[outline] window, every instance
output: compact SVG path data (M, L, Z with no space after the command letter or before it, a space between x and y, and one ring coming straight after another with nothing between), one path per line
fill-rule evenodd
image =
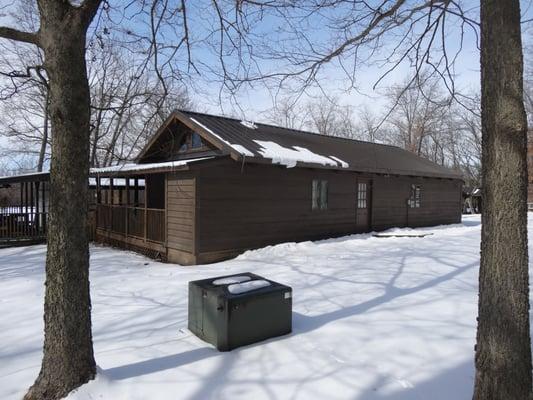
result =
M200 135L199 135L195 132L191 133L193 134L187 135L179 149L179 152L185 152L192 149L199 149L205 146L204 145L204 144Z
M199 148L203 146L202 140L200 136L195 131L191 136L191 148Z
M358 183L357 192L357 208L362 209L368 208L367 207L367 184L365 183Z
M326 210L328 207L328 180L312 180L312 210Z
M410 197L408 200L408 206L411 208L420 208L421 201L420 203L421 195L421 189L420 185L416 185L412 184L411 186L411 190Z

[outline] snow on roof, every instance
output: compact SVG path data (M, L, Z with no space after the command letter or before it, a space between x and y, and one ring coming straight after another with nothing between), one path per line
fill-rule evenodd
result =
M334 167L342 166L344 168L348 167L347 163L335 157L327 157L312 152L304 147L296 146L289 148L284 147L275 142L269 141L254 140L262 149L258 150L264 157L272 159L272 163L284 165L288 168L296 167L297 162L310 163L333 166Z
M232 284L228 286L228 291L232 294L240 294L259 289L265 287L271 286L271 283L265 280L253 280L245 282L242 283Z
M126 179L122 178L113 178L113 186L118 187L125 187L126 185ZM110 184L110 178L101 178L100 181L100 185L105 186L109 186ZM96 186L97 182L96 183L96 178L90 176L89 181L89 185L92 186ZM145 180L143 179L138 179L138 183L137 183L139 187L144 187L145 185ZM130 186L134 187L134 180L130 178Z
M348 168L349 166L350 165L346 162L334 156L330 156L328 157L336 161L337 161L342 168Z
M224 139L219 135L196 119L192 117L190 117L191 120L200 126L207 131L213 136L240 154L246 156L253 156L253 153L244 147L244 146L236 144L233 144Z
M238 144L233 144L232 147L242 155L245 156L253 157L254 155L253 153L243 146Z
M136 164L127 164L107 167L99 168L91 168L90 171L91 174L95 174L117 172L125 172L140 171L156 169L165 168L171 168L185 165L194 162L202 160L211 159L215 157L204 157L184 160L165 162L158 163Z
M13 178L17 177L27 177L44 175L49 173L49 171L43 171L41 172L35 172L20 174L4 176L0 176L0 180L5 179Z
M252 121L244 120L243 119L240 123L244 126L250 129L256 129L258 128L256 124Z

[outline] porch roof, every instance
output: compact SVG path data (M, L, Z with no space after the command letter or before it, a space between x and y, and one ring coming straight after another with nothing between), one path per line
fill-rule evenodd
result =
M94 177L97 176L111 176L132 175L136 175L148 173L168 172L180 170L188 169L188 165L203 161L214 159L215 157L212 156L208 157L204 157L158 163L136 164L128 164L99 168L90 168L90 176Z
M128 164L99 168L90 168L90 174L89 184L94 186L95 182L94 178L101 176L108 177L141 175L149 173L153 173L168 172L188 169L188 165L202 161L213 159L216 157L203 157L184 160L158 163L140 164ZM14 183L44 181L49 181L50 177L50 172L42 172L0 177L0 187Z

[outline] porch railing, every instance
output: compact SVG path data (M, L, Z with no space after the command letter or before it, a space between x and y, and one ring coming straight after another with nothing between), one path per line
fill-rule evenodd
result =
M41 212L21 212L18 210L12 209L14 210L0 210L0 240L41 239L46 238L47 224L47 213Z
M122 235L126 237L132 237L148 241L160 243L164 243L166 239L165 209L161 209L145 208L115 205L97 204L97 218L96 227L110 232Z

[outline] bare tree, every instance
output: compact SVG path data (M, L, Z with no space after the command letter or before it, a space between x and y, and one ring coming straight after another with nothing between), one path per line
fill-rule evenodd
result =
M520 0L482 0L479 19L475 9L465 10L461 2L446 0L414 1L353 1L332 0L327 2L291 3L284 16L285 24L280 24L282 33L275 33L285 41L270 46L266 36L260 58L277 60L270 66L261 63L257 69L248 71L241 80L244 84L267 78L270 84L282 86L294 81L303 90L313 85L323 88L322 83L333 68L344 73L349 86L356 86L358 66L369 61L385 68L384 76L401 64L413 67L412 83L420 78L424 69L429 67L430 75L439 76L449 95L457 101L463 100L461 94L457 92L454 77L454 63L463 48L464 30L471 29L476 39L481 31L482 171L484 207L482 221L478 332L477 337L475 399L531 399L531 350L530 346L526 195L527 184L526 139L527 122L524 104ZM422 128L415 138L418 153L426 131ZM324 28L318 36L314 30L318 23Z
M90 90L86 65L86 49L93 41L101 42L111 31L120 36L122 45L130 51L144 56L139 68L152 68L160 84L164 99L172 91L166 83L172 78L182 81L201 72L211 73L212 64L200 59L204 52L195 60L193 50L198 46L211 51L221 60L229 58L236 59L236 68L241 68L248 49L246 35L253 23L262 18L263 6L260 2L212 3L207 14L204 5L185 1L175 3L167 0L121 4L114 7L101 0L86 0L71 3L67 0L38 0L38 24L33 28L0 26L0 38L35 46L42 52L44 65L26 65L3 73L10 79L22 78L26 80L44 72L48 82L48 108L52 140L50 170L50 202L47 244L45 305L44 322L45 328L44 351L40 374L27 394L26 399L59 399L95 376L96 370L92 344L89 283L89 257L87 231L88 185L91 125ZM188 18L193 15L200 16L193 28L199 33L193 37ZM207 26L200 23L211 16ZM162 103L156 102L157 108L162 109ZM16 91L19 84L13 81Z
M391 112L387 119L387 123L391 126L392 142L418 155L423 156L437 163L444 164L444 149L441 141L443 122L450 109L451 99L440 90L439 79L423 74L414 81L410 79L400 85L389 88L386 95L389 99Z
M528 399L532 397L531 354L529 314L528 250L527 241L527 122L523 99L523 65L519 1L483 0L481 4L481 41L482 125L483 137L482 148L483 200L479 306L476 354L476 376L474 394L475 400L506 399Z
M155 73L142 64L138 66L138 59L110 43L103 46L95 46L87 51L89 57L88 72L91 91L91 143L90 166L106 166L132 159L143 146L151 135L174 108L183 108L190 109L194 106L181 82L169 79L164 82L165 90Z
M361 139L371 142L380 142L384 140L383 134L382 123L382 116L375 112L366 104L359 112L358 117L358 130L361 135Z
M340 105L337 98L331 98L321 97L313 101L307 102L308 115L309 119L307 125L310 129L316 131L321 134L326 135L353 138L358 136L357 130L354 121L353 111L351 107Z
M302 130L305 126L308 119L308 110L297 101L289 97L285 97L276 101L273 107L265 112L264 116L268 122L281 126L292 129Z

